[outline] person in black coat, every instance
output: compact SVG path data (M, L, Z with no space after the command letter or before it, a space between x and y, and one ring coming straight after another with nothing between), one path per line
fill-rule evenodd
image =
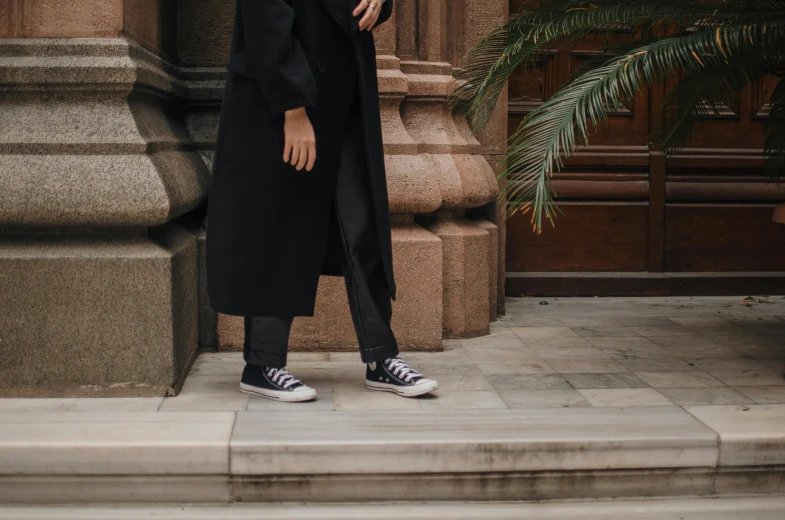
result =
M237 0L227 82L219 124L208 205L206 246L207 290L211 306L218 312L245 317L244 369L240 386L244 392L284 401L303 401L315 398L316 392L292 376L285 368L289 335L293 316L312 316L320 274L344 277L368 387L410 397L432 392L439 384L420 375L400 359L397 342L390 326L391 302L396 297L376 70L375 45L371 30L391 17L394 0Z

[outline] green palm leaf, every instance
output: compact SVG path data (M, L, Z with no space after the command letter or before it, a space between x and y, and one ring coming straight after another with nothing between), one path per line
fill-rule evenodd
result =
M729 24L752 24L762 19L785 19L785 6L782 1L768 0L738 1L731 5L723 1L681 0L638 1L601 0L590 2L571 0L552 0L545 9L540 0L527 0L510 22L496 29L469 51L456 75L459 85L450 98L450 104L464 112L473 128L478 128L486 124L509 77L521 67L525 70L536 63L543 50L558 44L569 42L597 33L599 27L606 32L616 29L630 29L647 34L656 29L661 33L688 27L717 27Z
M652 145L669 153L683 149L695 132L701 128L707 119L721 115L724 110L732 104L733 94L741 91L764 73L764 61L759 49L751 49L729 56L728 62L706 68L684 78L670 91L663 104L663 118L653 129L650 138Z
M507 183L508 215L520 210L533 210L532 220L535 230L541 230L543 217L553 221L554 203L549 181L554 171L561 168L565 157L572 155L578 139L587 144L590 130L596 130L600 122L607 119L609 109L631 98L643 88L666 77L676 74L690 75L708 67L715 67L727 62L727 58L751 47L781 45L785 31L785 22L773 21L754 26L720 26L711 30L700 30L663 39L640 47L610 60L604 65L584 73L564 86L555 95L529 114L512 137L502 175L511 174L514 181Z

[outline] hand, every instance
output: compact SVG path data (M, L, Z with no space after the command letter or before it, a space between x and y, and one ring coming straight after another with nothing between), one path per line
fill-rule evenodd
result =
M313 128L304 107L285 111L284 135L285 133L285 146L283 156L284 162L288 162L295 167L299 172L304 166L307 172L313 168L316 158L315 136Z
M371 31L373 29L374 25L380 14L380 9L382 0L360 0L358 4L352 12L353 16L357 16L364 11L365 13L359 22L359 29Z

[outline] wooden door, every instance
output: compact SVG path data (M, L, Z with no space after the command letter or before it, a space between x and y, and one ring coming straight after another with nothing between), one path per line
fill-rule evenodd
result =
M639 94L629 105L613 113L604 129L590 138L590 146L582 147L564 170L553 177L563 215L556 220L556 228L547 226L539 236L531 232L530 215L515 214L507 223L507 295L602 295L727 294L767 294L785 291L785 227L771 222L774 206L785 198L785 190L765 183L761 160L767 97L775 83L769 79L745 91L725 113L708 123L683 154L666 159L648 148L648 135L668 87L663 85ZM523 116L551 96L581 63L605 45L599 38L576 47L562 47L547 54L527 77L515 76L509 84L509 134L517 128ZM511 0L511 12L517 11L519 1ZM634 37L630 34L615 34L617 40Z

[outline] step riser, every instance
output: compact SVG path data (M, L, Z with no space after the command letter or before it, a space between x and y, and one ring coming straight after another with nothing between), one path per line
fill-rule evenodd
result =
M0 507L0 517L4 520L148 520L152 518L159 520L363 520L371 518L375 520L431 520L438 519L461 520L736 520L782 520L785 507L785 497L776 497L712 499L699 498L666 500L571 502L567 503L549 502L530 504L497 503L481 504L474 503L376 504L311 504L307 505L281 504L259 506L246 504L197 506L155 506L143 507L126 505L74 507Z
M740 494L770 494L785 493L785 467L761 468L685 469L553 472L526 472L483 474L377 475L289 476L274 477L166 476L135 477L107 476L40 477L32 476L0 476L0 504L114 503L118 502L141 503L320 502L434 501L522 501L650 497L717 496Z

